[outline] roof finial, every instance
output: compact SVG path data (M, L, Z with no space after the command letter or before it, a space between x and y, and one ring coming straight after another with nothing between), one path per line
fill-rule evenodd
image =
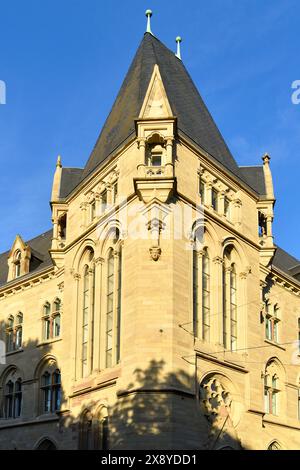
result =
M57 160L56 167L60 167L61 169L62 165L61 160L61 156L59 155L58 154Z
M178 59L182 60L181 57L181 52L180 43L182 42L182 38L179 36L177 36L176 39L177 46L177 50L176 54L175 54Z
M149 34L153 34L151 30L151 21L152 11L149 9L147 9L145 13L145 14L147 18L147 27L146 32L151 33Z

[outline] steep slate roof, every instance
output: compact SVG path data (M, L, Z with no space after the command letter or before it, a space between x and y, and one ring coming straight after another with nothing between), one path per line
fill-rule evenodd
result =
M272 263L274 267L278 267L277 268L293 277L299 281L300 281L300 260L287 253L287 252L279 247L277 247Z
M83 171L83 169L79 168L62 168L62 174L61 179L60 192L59 196L60 198L64 198L78 185L81 180Z
M281 248L277 246L277 249L273 259L273 264L280 269L284 271L291 269L296 266L300 264L300 261L296 258L289 254Z
M138 116L152 75L154 64L158 65L166 92L174 115L178 121L178 128L198 145L210 154L219 162L240 177L239 169L225 142L185 67L175 54L150 33L146 33L139 47L118 95L84 170L82 177L86 177L117 148L123 143L135 132L134 121Z
M240 166L239 169L242 176L245 182L247 182L249 186L253 188L257 193L261 195L266 195L265 180L263 166Z
M50 247L51 249L51 242L53 234L53 230L52 229L26 242L30 247L32 251L32 256L30 264L30 274L40 271L53 264L49 252ZM8 262L9 251L6 252L0 255L0 287L7 283L8 269ZM27 273L24 277L29 275Z

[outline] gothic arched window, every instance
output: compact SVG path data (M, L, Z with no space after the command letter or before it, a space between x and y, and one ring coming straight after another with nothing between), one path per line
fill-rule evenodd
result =
M39 444L36 450L46 450L48 451L53 450L57 450L57 449L55 445L51 440L47 439L43 439Z
M222 314L223 344L224 348L234 351L237 349L238 343L238 284L237 279L236 266L233 253L234 251L233 246L225 249L223 260L223 316Z
M207 249L205 249L203 253L202 260L202 339L209 341L210 335L210 261Z
M6 329L6 346L7 352L15 351L21 348L22 346L23 319L23 314L20 312L16 315L16 319L14 316L10 315L7 322Z
M57 298L54 302L53 307L53 337L58 337L60 336L61 324L61 300Z
M107 409L106 407L102 407L99 413L93 414L90 410L86 410L82 415L80 423L79 445L80 449L85 450L109 450L109 425Z
M6 381L4 388L4 415L6 419L10 419L17 418L21 416L22 404L22 382L21 378L14 379L13 377L9 376Z
M43 328L43 339L48 340L56 338L60 336L61 330L61 300L57 297L53 303L52 310L50 304L47 300L43 306L43 314L42 318Z
M279 407L280 403L279 403L281 388L280 382L280 377L279 368L274 360L268 363L265 370L264 379L264 405L265 413L276 415L280 414L279 413Z
M88 347L89 325L89 320L90 300L90 296L89 273L89 269L86 265L84 269L83 284L83 296L82 331L82 376L84 377L88 375Z
M108 251L106 267L106 328L105 332L106 336L105 351L105 367L111 367L120 361L121 351L121 308L122 286L122 246L118 243L119 239L119 232L117 228L115 237L113 240L113 245Z
M282 450L281 446L277 441L273 441L268 447L268 450Z
M21 273L21 251L19 250L15 253L14 264L14 277L16 278L20 277Z
M45 369L41 377L41 410L42 414L47 413L53 413L59 410L61 405L61 375L59 369L54 369L54 364Z
M93 418L92 413L88 410L83 413L83 414L80 425L80 441L79 445L80 449L85 450L93 450L94 448L93 422Z
M113 251L111 248L107 261L107 300L106 323L106 367L111 367L113 363L113 324L114 302L115 278L114 255Z

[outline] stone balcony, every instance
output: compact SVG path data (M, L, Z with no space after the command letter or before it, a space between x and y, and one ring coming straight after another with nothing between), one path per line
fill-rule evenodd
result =
M155 198L159 200L163 203L165 203L173 192L175 183L173 164L167 164L162 166L153 166L139 165L137 169L137 176L134 180L134 184L136 192L140 199L147 203Z

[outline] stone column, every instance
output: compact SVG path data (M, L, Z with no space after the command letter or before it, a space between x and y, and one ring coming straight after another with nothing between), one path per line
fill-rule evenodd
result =
M59 217L55 216L52 218L53 228L52 246L52 249L57 249L58 245L58 218Z
M242 203L240 199L237 199L233 201L234 207L234 223L239 226L241 225L241 209Z
M139 138L138 140L139 158L137 166L138 174L140 176L144 176L144 168L146 164L146 139L144 138Z
M82 221L81 225L81 229L85 229L87 225L87 206L88 206L87 202L84 202L80 204L81 214L81 219Z
M225 191L221 191L219 192L218 209L218 213L223 216L225 211L225 195L226 195Z
M209 180L206 184L205 189L205 205L211 207L212 203L212 191L213 183L210 181Z

